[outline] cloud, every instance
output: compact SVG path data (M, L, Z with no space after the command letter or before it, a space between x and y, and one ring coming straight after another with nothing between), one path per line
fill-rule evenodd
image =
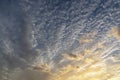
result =
M120 28L118 27L112 27L110 31L108 32L107 36L110 37L114 37L119 40L120 40Z
M15 74L13 76L13 80L49 80L50 76L51 75L47 72L45 72L38 70L40 71L30 70L21 70L19 71Z
M51 71L49 65L45 64L38 64L33 66L33 70L37 71L50 72Z
M82 55L78 54L69 53L65 53L61 55L65 58L65 59L78 61L82 59L84 57Z

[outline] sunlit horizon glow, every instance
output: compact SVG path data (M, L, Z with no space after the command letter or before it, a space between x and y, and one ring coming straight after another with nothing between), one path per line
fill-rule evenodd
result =
M120 80L120 66L119 61L116 60L116 62L117 62L119 63L115 63L115 60L113 62L112 56L109 55L110 53L106 51L107 47L103 45L105 44L103 43L106 43L106 41L102 41L102 42L96 44L92 47L86 50L86 48L83 52L83 53L74 52L71 54L66 54L68 53L63 54L63 57L66 58L66 59L71 61L71 63L71 64L69 64L65 66L60 69L57 70L56 73L51 73L53 74L53 78L50 80L57 80L55 79L60 80ZM117 27L112 28L110 31L109 31L107 35L109 34L109 37L113 37L117 39L118 41L120 38L119 39L120 35L119 33L118 35L118 31ZM95 49L99 49L98 48L103 50L97 50ZM74 62L74 64L72 64L72 62ZM82 42L84 42L83 40ZM87 42L88 44L88 41ZM104 48L106 49L103 49Z

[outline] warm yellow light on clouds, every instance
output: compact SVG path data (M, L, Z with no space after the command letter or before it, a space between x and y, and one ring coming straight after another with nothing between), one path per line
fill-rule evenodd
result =
M116 80L120 80L120 73L116 72L120 70L120 64L118 63L119 64L114 64L108 65L105 61L101 56L107 48L104 44L108 41L102 40L104 41L99 42L95 44L89 48L85 49L80 53L73 52L70 55L69 53L63 54L61 55L66 59L72 61L74 61L74 66L73 64L69 64L69 65L62 67L64 68L58 69L58 70L55 74L55 75L60 77L59 80ZM120 39L120 36L119 31L117 27L112 28L110 31L109 31L107 35L110 37L115 37L116 39ZM80 42L83 43L89 43L93 41L94 40L89 39L88 33L87 37L80 38ZM54 75L54 79L58 80L55 76ZM101 49L101 51L100 51L96 49Z
M120 28L118 27L113 27L108 33L108 37L114 37L119 40L120 40Z
M54 71L53 72L49 64L39 64L39 63L34 65L32 69L33 70L32 73L34 73L34 71L41 71L48 74L49 78L46 80L120 80L120 63L116 64L108 64L106 61L108 60L104 60L102 56L103 55L104 57L105 49L106 51L108 47L104 44L107 42L104 38L104 40L99 41L94 44L91 46L86 48L86 46L83 51L79 51L79 48L74 51L70 53L68 53L66 52L61 54L63 60L65 60L69 62L70 63L67 63ZM113 37L117 39L118 40L120 40L120 36L119 31L117 27L113 27L110 31L109 30L107 34L109 38ZM90 33L85 35L87 36L80 38L80 43L84 44L89 43L95 42L94 41L94 39L88 39L90 38L96 34L94 31L94 34ZM112 57L108 59L111 59L114 63L114 58Z

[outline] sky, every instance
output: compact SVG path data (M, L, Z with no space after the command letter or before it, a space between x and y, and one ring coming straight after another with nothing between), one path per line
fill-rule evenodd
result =
M5 79L10 80L120 80L120 14L120 0L0 0L0 79L3 80Z

